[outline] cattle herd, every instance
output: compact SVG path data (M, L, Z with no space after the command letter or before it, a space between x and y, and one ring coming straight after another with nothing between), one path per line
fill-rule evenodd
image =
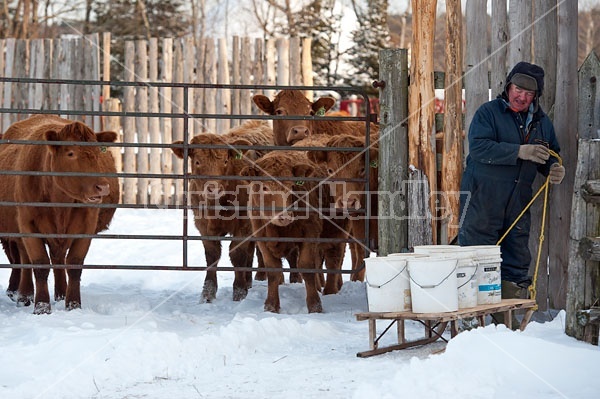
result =
M359 271L366 251L377 249L377 197L378 125L371 123L368 136L365 122L313 118L305 119L274 118L272 122L252 120L221 134L204 132L193 137L189 143L174 142L173 153L192 166L187 196L194 213L195 226L203 237L207 268L201 299L205 303L215 300L218 287L216 269L222 250L220 237L230 236L229 257L234 268L233 301L243 301L252 285L252 261L259 260L255 280L269 280L264 309L271 312L280 312L279 285L283 282L282 259L290 265L290 282L305 282L307 312L323 312L320 294L336 294L342 286L341 270L347 241L352 259L352 280L364 280L364 269ZM34 116L13 124L3 134L0 150L0 201L10 204L0 205L0 241L11 264L64 265L53 269L55 280L54 301L64 300L66 309L81 308L80 283L82 269L93 235L107 229L117 207L97 204L117 204L120 196L114 158L103 144L117 140L116 132L95 132L83 123L46 114ZM34 314L51 313L48 283L49 267L13 268L6 294L20 306L34 305ZM322 115L334 105L334 98L323 97L312 102L299 90L281 90L272 101L264 95L254 95L253 102L265 113L275 116L299 116ZM364 243L367 223L371 238L367 248ZM370 183L367 191L363 179L367 176ZM365 163L365 150L369 154L370 164Z

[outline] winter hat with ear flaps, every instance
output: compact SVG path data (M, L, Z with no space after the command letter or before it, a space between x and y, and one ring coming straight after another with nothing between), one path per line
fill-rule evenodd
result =
M544 87L544 70L537 65L526 62L520 62L516 64L508 75L506 80L506 84L504 90L506 91L508 84L512 83L524 89L534 91L536 92L536 97L540 97L542 95Z

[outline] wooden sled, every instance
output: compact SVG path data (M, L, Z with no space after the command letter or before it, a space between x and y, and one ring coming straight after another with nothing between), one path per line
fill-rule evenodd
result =
M480 326L485 326L485 316L494 313L504 312L504 318L507 328L512 329L512 312L519 309L528 309L520 324L520 330L524 330L529 322L534 311L535 301L528 299L505 299L496 304L481 305L452 312L432 313L392 312L363 312L355 315L358 321L368 320L369 324L369 338L370 350L357 353L357 357L367 357L402 349L429 344L440 339L446 342L449 341L442 336L449 322L450 324L451 339L459 333L458 320L466 318L477 318ZM405 320L414 320L424 325L425 329L424 338L408 342L405 337ZM378 345L380 340L390 329L396 323L398 344L382 347ZM378 337L376 325L377 320L391 320L391 322Z

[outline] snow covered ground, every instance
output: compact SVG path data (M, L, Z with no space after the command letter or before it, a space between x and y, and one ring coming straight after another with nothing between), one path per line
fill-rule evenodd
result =
M199 302L204 273L172 271L84 270L82 285L82 310L64 311L64 302L52 303L53 314L37 316L32 314L32 308L18 308L4 295L0 295L0 398L405 398L597 398L600 387L597 370L600 359L600 348L574 340L564 334L564 311L553 320L543 324L531 322L525 332L513 332L502 326L490 326L461 333L445 347L440 342L419 348L393 352L365 359L356 357L356 353L368 349L368 324L355 320L355 313L367 310L366 284L346 281L340 294L323 297L324 314L307 314L303 284L286 284L280 288L282 314L264 313L263 307L266 291L266 282L255 282L246 299L240 302L231 302L233 272L220 272L217 299L212 305ZM181 261L181 243L177 241L114 240L96 239L86 260L88 264L179 265ZM133 210L118 209L109 234L181 234L181 211ZM190 263L205 265L200 242L191 242ZM414 339L422 335L422 327L408 322L407 336ZM4 293L10 270L0 268L0 288ZM227 259L222 259L221 266L230 265ZM383 340L391 342L393 334ZM377 325L383 331L385 322ZM0 263L7 263L2 254Z

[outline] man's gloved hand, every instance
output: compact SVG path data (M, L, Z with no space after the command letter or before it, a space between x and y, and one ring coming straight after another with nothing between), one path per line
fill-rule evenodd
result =
M532 144L526 144L524 145L520 145L518 153L518 158L525 160L529 160L536 163L543 164L549 159L550 155L548 148L542 145Z
M562 181L565 175L565 168L561 165L559 163L555 163L551 165L549 173L549 182L552 184L560 184Z

